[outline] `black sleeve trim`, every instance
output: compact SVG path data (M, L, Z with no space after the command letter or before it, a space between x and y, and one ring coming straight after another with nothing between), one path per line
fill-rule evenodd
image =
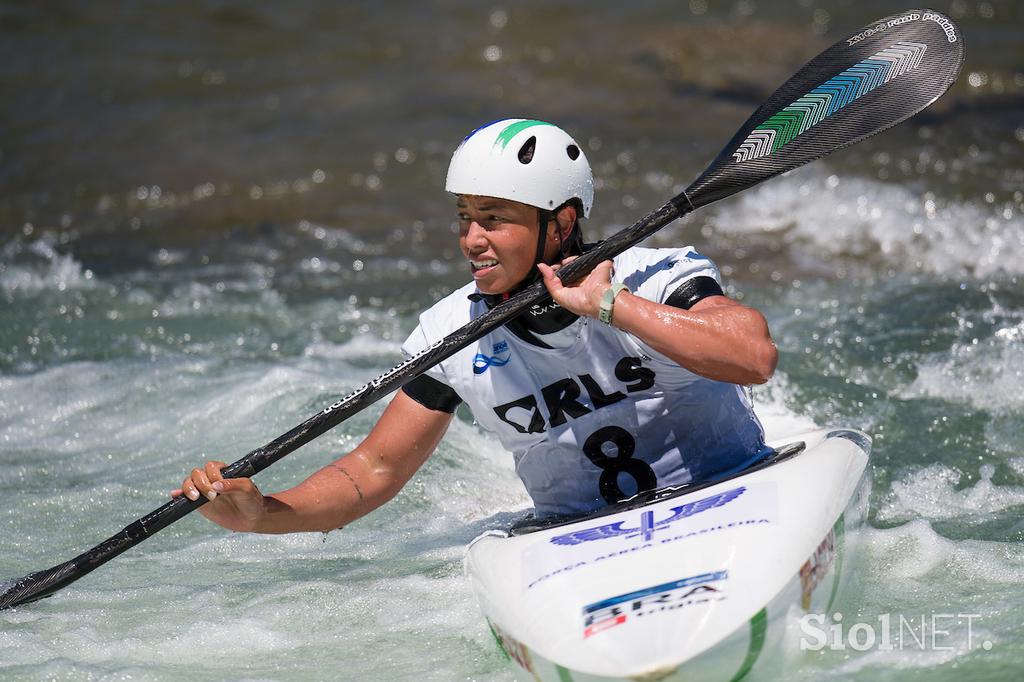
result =
M401 388L410 398L427 408L432 410L445 412L450 414L454 412L462 400L452 388L441 382L425 374L421 374Z
M723 290L716 280L708 276L699 276L684 282L665 300L665 304L687 310L701 300L711 296L723 295Z

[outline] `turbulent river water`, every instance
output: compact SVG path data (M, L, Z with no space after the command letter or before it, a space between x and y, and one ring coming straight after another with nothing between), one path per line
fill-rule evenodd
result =
M772 89L822 48L904 5L873 1L561 3L210 2L0 4L0 239L0 580L68 560L160 504L189 468L213 456L232 461L401 360L400 345L421 309L468 279L453 233L453 204L442 188L448 155L465 133L486 120L521 115L557 121L583 141L597 177L598 197L587 235L594 239L621 229L684 188ZM792 652L788 679L1017 679L1024 664L1024 393L1024 40L1024 9L1017 2L942 1L936 6L963 26L968 57L962 76L946 98L906 125L694 214L656 235L653 246L693 244L720 264L731 294L765 311L781 353L778 374L754 395L770 431L812 423L860 428L874 436L870 527L860 536L855 585L838 605L846 623L913 623L914 633L886 648ZM522 514L529 502L498 443L461 414L438 451L393 503L339 532L279 537L232 534L190 516L48 600L0 614L0 677L7 679L524 679L499 653L461 572L462 548L477 534ZM364 437L382 408L374 406L263 473L257 482L268 491L292 485Z

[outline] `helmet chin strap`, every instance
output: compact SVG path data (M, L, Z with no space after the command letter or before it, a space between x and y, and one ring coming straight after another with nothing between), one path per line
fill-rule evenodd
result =
M537 246L534 261L535 265L524 279L523 284L529 284L539 278L540 274L535 264L543 262L550 265L554 263L547 263L544 257L548 227L551 221L556 221L556 230L561 231L561 226L557 223L556 212L538 208L538 221L539 225ZM573 253L573 249L582 245L578 223L575 223L567 238L563 239L559 236L559 249L553 262L560 262Z
M554 262L561 262L568 256L583 254L583 241L581 237L580 224L578 220L573 225L564 241L558 234L558 252L555 256ZM547 262L544 259L544 244L548 238L548 224L554 219L556 229L561 233L562 226L558 224L557 213L538 208L536 213L542 227L538 230L537 243L537 255L533 261L537 263ZM533 268L537 270L537 264Z
M536 253L534 260L535 264L544 262L545 242L546 242L548 225L554 217L553 213L544 209L538 208L538 220L539 226ZM559 228L556 223L556 229L561 229Z
M538 263L546 262L544 258L547 234L547 228L549 223L554 217L554 213L545 209L537 208L539 229L535 256L533 260L534 264L520 283L515 286L512 291L508 292L505 296L506 299L512 294L518 292L541 278L541 274L537 266Z

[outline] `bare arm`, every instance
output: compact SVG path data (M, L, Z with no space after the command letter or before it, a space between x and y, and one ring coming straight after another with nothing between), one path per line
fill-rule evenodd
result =
M680 365L702 376L720 381L744 385L765 383L773 374L777 361L777 350L771 339L766 321L762 314L725 296L711 296L701 300L688 310L656 303L623 291L615 298L613 325L633 334Z
M223 462L208 462L203 469L195 469L178 490L172 491L172 498L184 494L195 500L201 493L212 500L199 510L207 518L231 530L265 533L283 533L309 531L327 531L343 526L375 509L395 496L432 453L450 424L453 415L424 407L400 391L395 396L365 440L351 452L319 470L297 486L287 490L263 496L249 478L223 479L220 475Z
M686 369L710 379L743 385L766 382L774 371L777 361L777 350L770 336L766 320L761 313L724 296L711 296L701 300L688 310L653 302L623 291L615 299L612 325L636 336ZM545 265L540 266L549 291L556 302L575 313L597 318L601 297L610 286L612 265L611 260L598 265L580 284L565 288L554 275L555 270Z

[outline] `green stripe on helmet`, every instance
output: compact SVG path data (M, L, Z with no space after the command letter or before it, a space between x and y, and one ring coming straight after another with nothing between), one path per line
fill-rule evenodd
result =
M497 137L494 144L496 146L500 143L503 150L513 138L520 132L531 127L538 126L552 126L553 124L537 120L523 120L509 125L500 132Z

